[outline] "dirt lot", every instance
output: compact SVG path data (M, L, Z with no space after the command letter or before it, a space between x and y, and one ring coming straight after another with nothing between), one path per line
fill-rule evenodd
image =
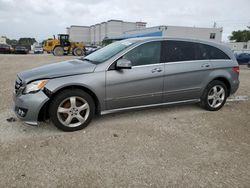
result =
M14 116L11 110L12 94L16 73L26 69L50 63L75 58L71 56L55 57L51 55L0 55L0 97L0 187L127 187L250 187L250 100L234 102L228 102L223 109L218 112L208 112L195 105L188 105L158 108L108 115L96 118L85 130L72 133L65 133L58 130L50 123L43 123L36 127L27 125L18 120L12 123L6 122L7 118ZM241 85L237 95L250 97L250 69L241 66Z

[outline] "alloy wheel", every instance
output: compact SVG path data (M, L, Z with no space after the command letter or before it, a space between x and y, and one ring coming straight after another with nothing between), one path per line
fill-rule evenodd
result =
M80 97L76 96L72 96L72 97L67 98L61 102L57 110L57 116L59 120L64 126L69 127L76 127L81 125L86 121L89 116L90 112L90 107L87 101L84 99Z
M214 85L216 86L212 87L208 93L208 98L207 98L209 106L213 108L217 108L221 105L222 105L225 99L225 92L224 88L220 85Z

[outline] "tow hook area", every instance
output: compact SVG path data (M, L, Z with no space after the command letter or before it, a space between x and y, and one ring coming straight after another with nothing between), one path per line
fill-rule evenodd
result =
M50 97L51 99L51 97L53 94L54 93L45 87L43 90L43 91L49 99Z
M15 110L18 115L23 118L25 117L28 111L29 110L24 108L18 107L17 106Z

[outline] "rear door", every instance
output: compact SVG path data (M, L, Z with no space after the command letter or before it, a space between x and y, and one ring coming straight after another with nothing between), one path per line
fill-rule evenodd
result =
M169 102L182 101L196 99L200 98L201 92L202 84L212 70L212 66L207 55L206 50L202 44L193 42L183 41L167 40L164 44L165 66L164 86L163 97L164 102Z
M128 69L116 70L115 68L107 71L106 74L106 102L108 110L122 108L138 106L145 105L156 104L162 102L163 80L164 66L161 62L161 55L162 41L146 42L126 53L122 58L132 61L132 69Z

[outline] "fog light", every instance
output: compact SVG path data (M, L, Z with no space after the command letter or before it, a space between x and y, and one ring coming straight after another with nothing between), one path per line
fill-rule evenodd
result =
M18 108L17 113L20 117L25 117L27 113L27 109L22 108Z

